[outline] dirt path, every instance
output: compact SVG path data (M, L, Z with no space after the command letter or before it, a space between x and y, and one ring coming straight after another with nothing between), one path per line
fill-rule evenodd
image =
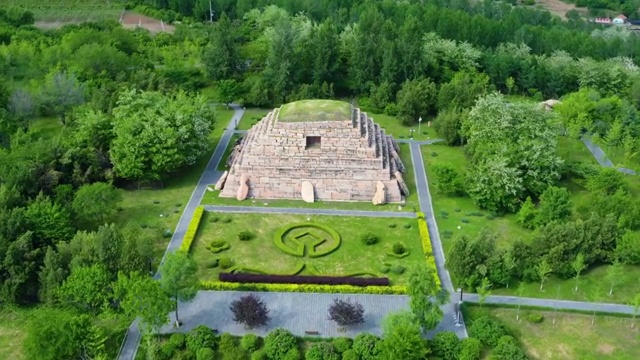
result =
M124 13L120 21L123 28L130 29L134 29L139 26L148 30L152 33L167 32L172 33L175 31L175 27L162 22L161 20L156 19L127 10Z

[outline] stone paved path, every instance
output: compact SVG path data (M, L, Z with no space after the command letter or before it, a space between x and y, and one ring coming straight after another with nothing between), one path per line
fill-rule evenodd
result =
M212 178L218 178L220 175L216 168L221 160L235 130L235 123L241 119L244 113L243 108L237 105L230 105L234 110L233 116L227 125L208 163L195 188L183 212L172 237L163 256L161 265L164 261L166 254L179 249L196 207L199 206L208 185L212 184ZM122 343L118 356L118 360L133 360L136 354L141 336L137 321L134 321L129 328ZM156 272L156 279L158 275Z
M226 332L240 336L250 332L262 337L272 330L279 327L285 328L298 336L304 336L306 331L318 331L320 337L332 337L341 336L354 337L360 333L365 332L381 335L381 322L387 314L408 309L409 300L407 296L401 295L338 294L312 293L297 293L253 292L264 300L270 311L271 320L267 327L250 330L246 330L243 325L239 325L233 322L229 307L232 301L252 292L234 291L200 291L193 301L180 305L180 319L184 324L178 331L186 332L198 325L203 324L220 332ZM338 333L336 324L328 320L328 308L335 298L355 300L363 305L365 312L365 323L350 329L345 333ZM443 322L435 329L426 335L430 336L441 331L453 330L445 326L449 323ZM443 309L445 318L453 318L453 314L447 305ZM164 333L177 331L168 324L160 331ZM171 324L175 321L174 313L171 313Z
M387 218L415 218L416 214L413 212L407 212L375 211L353 210L324 209L308 208L291 208L269 207L245 206L226 206L204 205L206 211L232 213L258 213L281 214L319 215L338 216L376 217Z
M594 311L602 313L634 314L634 307L627 305L603 303L582 302L576 301L548 299L534 298L520 298L513 296L501 296L493 295L486 298L485 303L489 304L514 306L519 304L523 306L529 306L544 307L552 309L555 308L562 310ZM478 294L464 294L462 299L466 302L478 303Z
M418 140L398 139L396 139L396 142L399 143L406 143L422 145L428 145L444 141L444 139L435 139L419 141Z
M614 167L614 165L606 155L599 145L592 143L585 135L580 138L587 148L593 155L599 164L604 167ZM636 175L636 171L626 168L617 168L618 171L632 175Z

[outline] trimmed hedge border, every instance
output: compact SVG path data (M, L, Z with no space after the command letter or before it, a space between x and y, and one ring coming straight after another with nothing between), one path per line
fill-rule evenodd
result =
M348 277L316 276L298 276L274 275L244 274L219 273L219 280L223 282L259 283L267 283L271 284L275 283L292 284L309 284L332 285L374 286L390 286L389 278L383 277L368 278Z
M200 222L204 213L204 206L198 206L194 211L194 213L190 223L180 246L180 251L184 252L189 253L191 246L196 235L199 227Z
M399 295L406 294L406 286L370 286L334 285L302 284L276 284L254 283L238 283L214 281L204 281L200 283L201 289L217 291L255 291L278 292L324 293L341 294L380 294Z
M298 257L304 257L305 253L305 244L292 241L292 242L296 243L296 248L292 249L285 245L283 241L285 236L288 232L297 228L308 227L319 229L331 235L333 242L330 248L326 249L321 252L316 252L315 248L324 242L322 241L316 244L312 244L311 248L308 254L310 258L316 258L331 254L333 252L338 249L341 243L341 237L339 233L329 227L315 223L301 223L281 228L274 236L274 243L278 249L287 254Z
M217 254L223 251L230 249L230 245L229 243L225 241L220 241L223 243L219 246L212 246L212 244L209 244L206 248L210 251L215 254Z
M430 269L434 270L435 282L440 288L441 284L440 279L438 274L438 270L433 255L433 250L431 242L427 223L425 219L425 214L422 212L418 212L417 214L419 232L420 232L421 241L427 265Z
M396 254L391 251L386 253L389 256L394 257L398 259L401 259L407 257L410 253L410 252L407 248L406 251L404 253L400 254Z

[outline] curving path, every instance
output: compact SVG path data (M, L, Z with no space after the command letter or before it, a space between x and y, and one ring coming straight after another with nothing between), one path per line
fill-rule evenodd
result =
M196 207L199 206L208 185L215 182L221 175L216 169L223 156L235 130L236 121L240 121L244 113L243 109L240 105L231 104L234 114L225 129L210 159L197 184L183 212L172 237L163 256L161 263L163 263L167 253L173 252L179 248L181 244ZM133 321L126 334L118 354L117 360L134 360L136 355L141 335L137 321ZM159 275L157 272L155 278Z
M589 139L585 135L580 138L587 148L592 154L600 165L604 167L614 167L614 165L606 155L600 146L594 143ZM635 175L636 171L626 168L617 168L618 171L626 174Z

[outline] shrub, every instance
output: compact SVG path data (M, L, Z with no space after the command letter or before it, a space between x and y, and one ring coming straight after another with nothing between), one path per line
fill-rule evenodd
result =
M260 340L256 335L252 334L245 334L241 339L241 343L240 341L241 347L250 352L253 352L259 349L260 345Z
M470 337L462 340L460 344L460 350L458 360L479 360L481 356L483 348L481 343L478 339Z
M263 349L255 351L251 355L251 360L267 360L268 358L264 350Z
M280 359L284 358L287 353L291 350L297 348L297 342L295 337L286 329L278 328L269 333L265 338L264 343L264 350L267 356L271 359Z
M190 251L191 245L197 233L201 219L204 213L204 206L198 206L195 210L192 219L186 232L182 243L180 247L180 250L188 253Z
M400 243L397 243L393 244L392 250L394 254L399 255L404 254L406 251L406 249L404 245Z
M466 224L470 223L470 220L465 218L463 218L462 217L461 222Z
M337 285L306 284L266 283L246 283L213 281L202 281L199 286L203 289L217 291L260 291L283 292L325 293L364 294L396 294L394 295L406 294L406 287L397 285L389 286L369 286Z
M377 360L381 352L380 347L381 339L371 334L367 333L361 333L355 337L353 342L352 349L361 360Z
M243 324L250 328L266 325L270 319L268 315L269 311L264 301L257 297L256 295L251 294L249 295L243 296L239 299L232 302L230 309L233 314L233 319L236 323Z
M215 335L212 330L207 327L203 325L200 325L188 332L185 341L187 349L197 353L197 351L203 348L215 349Z
M384 274L388 273L390 270L390 266L386 265L382 265L378 270L380 270L378 271Z
M264 283L299 284L305 284L346 285L369 286L389 286L389 278L369 278L347 277L313 276L303 276L273 275L249 274L240 273L236 274L230 273L219 273L219 280L223 282L258 283ZM222 264L222 259L220 259L220 266L224 268Z
M387 226L390 228L396 228L397 224L393 223L392 223Z
M242 241L246 241L250 240L254 238L254 234L251 232L247 230L244 230L239 233L238 234L238 239Z
M184 334L180 333L175 333L170 336L168 343L171 343L178 350L180 350L184 349L185 345L185 340L186 336Z
M175 356L170 360L192 360L196 359L196 353L192 351L188 350L183 350L185 351L180 352Z
M528 359L513 337L506 335L500 338L492 352L492 357L496 359L521 360L526 360Z
M527 320L532 323L539 323L543 322L544 318L541 314L533 313L529 313L527 317Z
M357 302L351 302L350 299L344 300L335 298L330 306L328 310L329 314L329 320L336 322L340 326L347 326L360 324L364 322L364 310L363 305Z
M196 353L196 360L215 360L215 354L212 348L200 348Z
M497 322L488 317L484 316L474 320L469 329L470 336L472 336L476 338L486 345L492 348L496 346L499 339L507 334L503 327Z
M157 200L154 200L153 202L154 204L158 204L161 202Z
M213 259L215 260L211 260L206 263L206 268L210 268L209 269L218 267L219 263L219 260L217 259Z
M226 355L226 354L234 352L236 349L236 345L234 339L232 335L228 333L225 333L220 336L218 348L219 352Z
M226 223L230 223L232 222L232 218L228 217L221 220L223 221L221 222Z
M234 261L230 258L226 257L221 257L219 260L219 266L223 269L227 269L233 266L234 265Z
M454 211L457 212L461 212L461 209L459 208L455 208Z
M165 229L163 232L163 236L164 238L168 238L172 236L173 234L171 230L169 229Z
M359 360L359 358L355 351L351 349L344 351L342 355L342 360Z
M337 353L331 343L323 342L315 343L307 350L305 356L305 360L340 360L341 358L340 354Z
M410 229L412 226L412 224L408 223L406 223L403 227L406 229Z
M485 215L481 212L475 211L474 212L470 212L465 215L469 216L482 217Z
M292 348L286 353L283 359L284 360L299 360L303 357L302 356L298 348Z
M158 360L167 360L172 359L178 350L173 344L169 342L164 342L160 347L155 349L155 353Z
M430 156L431 155L432 157L436 157L439 155L435 152L431 152Z
M393 265L390 270L393 273L398 275L403 274L405 270L406 270L404 266L400 265Z
M365 245L370 246L368 245L373 245L379 242L379 240L380 240L378 236L374 234L369 232L370 233L363 234L361 237L361 242Z
M337 352L342 354L346 351L350 349L351 349L352 344L352 340L350 338L340 337L339 338L335 338L332 342L332 343L334 347Z
M219 221L220 219L217 215L213 215L209 217L209 222L211 223L215 223Z
M460 342L456 334L450 331L444 331L436 334L432 342L432 348L436 356L438 356L444 360L457 360L458 358Z
M225 241L219 240L214 240L207 246L207 250L208 249L215 254L229 249L230 247L229 243Z

